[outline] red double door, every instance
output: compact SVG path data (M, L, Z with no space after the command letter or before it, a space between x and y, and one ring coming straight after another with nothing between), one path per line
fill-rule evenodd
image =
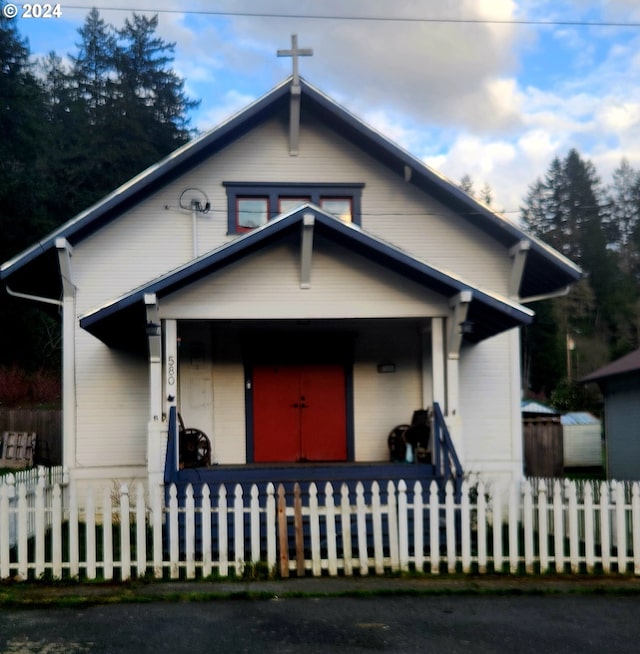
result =
M343 461L347 458L345 379L344 367L337 364L293 364L281 366L269 365L255 366L253 373L253 424L254 462Z

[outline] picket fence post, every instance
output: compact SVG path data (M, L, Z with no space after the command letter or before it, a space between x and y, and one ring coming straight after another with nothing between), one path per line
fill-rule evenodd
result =
M260 518L259 495L259 491L257 485L253 484L250 491L251 500L250 501L250 524L251 532L250 536L251 542L251 562L258 562L260 559Z
M185 511L184 515L185 519L185 556L186 578L191 579L195 578L195 502L193 485L189 483L186 488L185 495Z
M565 493L568 498L568 509L570 561L571 572L575 574L579 572L579 546L577 490L575 482L570 482L566 479L565 484Z
M482 574L486 573L488 561L487 554L487 505L484 482L479 481L477 487L477 505L476 509L477 523L478 570Z
M492 527L493 545L493 569L495 573L499 573L503 572L503 553L502 530L502 506L500 489L494 484L492 496L492 519L493 523Z
M341 484L341 499L340 508L341 526L342 540L343 562L343 568L345 576L353 576L353 570L352 536L351 525L351 505L349 495L349 490L347 484Z
M626 522L626 513L625 490L623 483L619 482L616 484L614 481L615 511L616 533L617 561L618 572L622 574L626 573L627 565L627 545Z
M202 553L202 574L205 579L212 574L212 559L211 548L212 544L211 531L211 523L212 509L210 491L208 484L202 484L201 497L201 531Z
M432 574L436 575L440 573L440 556L439 552L440 544L439 540L440 536L439 521L440 513L439 506L438 487L436 482L432 481L430 485L429 498L429 518L430 540L430 570Z
M602 566L604 574L608 574L611 569L611 547L610 542L611 538L610 525L610 515L609 510L610 506L609 493L609 486L604 480L601 484L600 495L600 530Z
M454 494L453 483L450 479L446 484L445 489L446 543L447 563L447 568L449 573L454 573L456 570L456 534L455 517Z
M219 488L218 497L218 532L219 554L219 570L220 576L224 577L228 576L229 570L228 541L228 503L226 486L222 483Z
M139 578L145 576L147 568L147 524L144 488L141 482L138 482L136 490L136 573Z
M558 574L564 571L564 522L563 517L564 508L562 498L561 486L559 480L555 480L553 488L553 514L554 536L554 554L555 570Z
M387 502L386 507L390 565L392 571L397 571L400 567L399 533L398 513L396 487L393 481L388 481L387 486ZM384 563L383 565L383 575L384 573Z
M177 489L175 484L171 484L169 491L169 575L171 579L175 579L179 578L179 523L178 510Z
M321 572L320 532L317 492L317 488L315 483L311 483L309 487L309 528L311 544L312 576L320 576Z
M424 551L424 524L423 487L420 481L416 481L414 485L413 496L414 543L414 562L415 570L420 573L423 572L425 560Z
M534 551L534 528L533 524L534 520L533 493L532 483L526 479L523 490L523 520L525 570L527 574L533 574L535 558Z
M45 521L45 500L44 496L45 492L44 480L41 476L38 480L35 491L34 514L35 538L35 573L36 579L40 579L43 575L45 570L45 532L46 528ZM26 491L26 484L23 485Z
M540 572L544 574L549 571L549 559L548 518L547 489L545 480L540 480L538 487L538 534L539 552Z
M7 579L10 577L10 519L9 496L10 489L14 490L13 481L13 476L10 476L10 483L0 484L0 580Z
M244 515L243 490L241 484L236 484L235 488L233 513L234 527L234 554L235 570L237 575L241 576L244 570L245 565L244 540Z
M584 491L583 503L584 517L585 541L585 563L587 573L592 574L595 568L595 542L593 488L591 484L586 484Z
M384 573L383 546L382 519L381 502L378 482L374 481L371 486L371 498L372 516L373 536L374 558L374 569L376 574L380 575ZM363 503L362 510L363 514L365 513L365 508Z
M462 572L466 574L471 571L471 516L469 492L469 484L465 478L461 486L460 519L461 532L460 536L461 540L461 560Z
M409 532L408 515L407 486L405 480L401 480L398 484L398 514L397 518L398 538L397 536L399 567L401 571L409 571ZM390 518L389 523L390 539L394 538L394 530L392 527ZM391 548L392 558L392 570L393 568L393 548ZM391 481L389 485L391 488Z
M509 569L511 574L517 574L519 565L519 512L518 507L519 493L518 482L514 481L510 484L509 491L508 526L509 540Z
M94 492L93 488L88 487L85 503L85 535L86 567L86 575L89 580L95 580L97 576L96 561L97 556L96 551L96 520L95 509ZM74 488L75 493L75 484L73 484Z
M366 520L364 494L364 487L361 481L356 484L356 510L357 532L358 558L359 559L360 573L363 576L367 576L369 572L368 559L368 553L366 527Z
M327 543L327 548L328 570L330 576L338 576L337 548L336 535L336 515L335 502L333 492L333 487L330 482L326 482L324 490L325 504L325 519Z
M267 560L269 571L275 570L277 561L276 544L276 510L275 489L274 484L270 482L267 486L266 514Z

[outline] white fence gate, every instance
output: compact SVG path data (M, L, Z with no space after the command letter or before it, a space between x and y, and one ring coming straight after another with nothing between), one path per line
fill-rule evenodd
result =
M353 492L345 484L336 489L329 483L319 489L316 485L288 494L270 485L262 496L255 485L246 494L240 485L230 488L188 487L179 502L176 486L169 487L165 503L165 488L158 486L148 496L143 485L110 487L98 493L89 491L81 509L78 505L75 484L61 478L38 476L35 485L20 481L0 483L0 578L35 578L126 579L144 576L169 579L258 574L351 576L413 570L426 573L608 573L640 575L640 496L638 483L582 483L554 480L530 480L501 490L464 482L460 498L456 498L451 484L442 498L435 483L426 489L418 482L410 489L404 482L365 486L360 482Z

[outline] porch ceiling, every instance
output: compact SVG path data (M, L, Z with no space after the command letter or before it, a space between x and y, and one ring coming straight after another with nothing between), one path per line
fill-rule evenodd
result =
M533 311L499 296L481 290L456 277L414 258L403 251L366 233L356 226L344 223L312 205L306 205L288 214L284 215L249 233L237 238L173 271L106 304L81 318L80 326L113 348L142 352L147 351L146 332L145 295L154 294L161 305L163 298L190 285L199 280L255 253L262 249L294 234L300 234L305 215L313 214L315 231L325 238L450 300L463 291L472 292L467 319L473 323L473 332L465 335L466 341L477 342L513 327L530 323Z

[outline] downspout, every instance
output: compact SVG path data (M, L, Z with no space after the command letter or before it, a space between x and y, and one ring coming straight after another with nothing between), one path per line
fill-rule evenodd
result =
M62 379L63 441L62 446L63 466L68 469L72 469L75 462L76 425L75 340L75 309L76 289L73 279L71 268L71 260L73 249L69 242L63 238L58 238L55 242L58 258L62 289L62 300L14 291L7 284L5 287L8 294L13 297L30 301L48 304L60 307L62 316Z
M62 306L63 365L62 370L63 392L62 397L63 419L63 464L67 469L71 469L75 466L76 452L76 392L75 359L76 289L73 279L71 267L72 247L66 239L58 238L55 242L59 262L63 293Z

